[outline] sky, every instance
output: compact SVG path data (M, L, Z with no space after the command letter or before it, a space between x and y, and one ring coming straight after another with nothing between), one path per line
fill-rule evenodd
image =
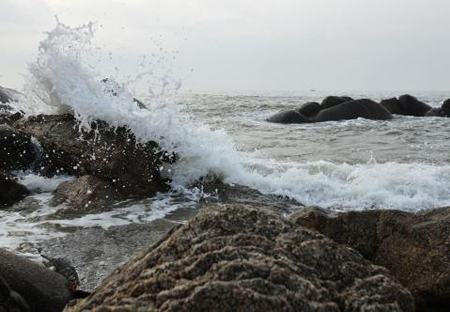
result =
M73 26L95 21L97 28L95 40L107 57L111 53L116 66L124 73L132 73L143 56L164 58L164 62L183 83L183 89L201 92L260 91L342 90L449 91L450 87L447 71L450 67L450 0L279 0L275 1L257 0L89 0L0 0L0 85L20 89L29 63L35 61L39 42L45 38L44 32L55 28L55 15L63 23Z

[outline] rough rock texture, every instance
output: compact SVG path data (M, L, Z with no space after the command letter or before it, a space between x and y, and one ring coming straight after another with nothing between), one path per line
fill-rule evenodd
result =
M224 183L218 179L213 181L202 182L197 185L203 192L204 196L201 200L201 204L217 203L222 204L238 204L260 208L272 211L282 215L286 215L305 206L300 203L286 197L269 194L265 195L258 191L245 186L234 184L232 185Z
M15 181L12 177L5 175L0 173L0 209L5 207L10 206L17 202L21 200L30 194L29 190L24 186Z
M16 292L25 300L29 307L31 312L57 312L62 310L66 304L72 297L67 284L67 280L62 276L52 271L25 258L18 256L3 249L0 249L0 274L6 282L11 290Z
M36 158L36 152L30 137L29 135L22 134L15 129L8 125L0 125L0 170L14 170L25 169L31 165Z
M50 202L50 205L55 206L67 202L73 206L79 211L91 211L102 210L108 207L116 201L126 199L112 184L103 181L93 176L86 175L72 181L62 182L54 192L53 197Z
M294 225L274 213L242 206L212 207L204 209L186 225L175 228L161 241L111 274L92 295L75 306L67 307L66 311L257 311L414 311L414 305L412 295L400 285L388 277L385 269L371 264L355 251L339 245L317 233Z
M317 208L307 208L292 215L291 220L299 225L314 229L320 232L339 243L347 245L359 251L363 256L377 264L388 268L395 277L414 294L419 311L447 311L450 306L450 208L445 208L422 212L414 214L408 212L381 210L342 213L338 214Z
M149 196L153 195L158 191L163 191L167 189L167 185L160 175L160 169L166 160L171 162L172 158L159 151L157 144L153 142L145 144L137 144L133 135L124 128L112 129L104 122L98 122L94 125L96 128L88 133L84 132L80 134L78 125L72 116L68 115L47 116L42 115L17 121L14 126L22 132L37 138L41 145L44 153L41 158L39 166L43 173L49 175L57 173L65 173L78 176L85 175L91 175L115 184L123 195L136 195Z

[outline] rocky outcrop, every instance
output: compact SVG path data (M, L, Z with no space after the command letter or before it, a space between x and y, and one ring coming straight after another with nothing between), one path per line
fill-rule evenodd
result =
M297 110L290 110L282 111L266 119L267 121L277 123L290 124L294 123L297 124L311 122L321 122L330 121L349 120L359 118L364 118L374 120L388 120L392 118L392 115L386 107L369 99L363 99L353 100L348 97L343 97L329 96L323 100L321 105L315 102L306 103Z
M399 281L412 292L415 297L418 308L422 311L448 311L450 303L450 208L446 208L426 211L414 214L400 211L379 210L356 212L357 211L337 214L318 208L307 208L292 215L291 220L295 223L318 231L339 243L347 245L359 251L363 256L377 264L388 268L395 277Z
M344 102L322 110L317 113L313 118L314 121L319 122L329 121L348 120L360 118L375 120L388 120L392 118L391 113L385 108L381 105L369 99L358 99Z
M168 186L161 176L160 169L166 162L174 161L172 157L159 150L158 146L154 141L143 144L137 143L133 135L125 128L112 129L106 123L99 121L93 125L93 130L89 132L79 131L79 126L76 120L70 115L61 115L47 116L41 115L17 121L14 125L20 132L36 137L42 148L43 154L37 167L44 175L63 174L68 174L77 176L90 175L109 183L114 183L119 192L126 196L132 195L147 196L153 195L157 192L166 190Z
M243 206L204 207L204 209L186 225L175 228L162 240L111 274L94 293L74 306L67 307L66 311L217 311L414 311L413 299L410 293L389 277L385 269L371 264L355 251L337 244L316 232L297 226L274 213Z
M17 202L18 202L30 194L29 190L24 186L15 181L12 177L0 173L0 209L10 206Z
M118 190L117 188L112 185L93 176L86 175L72 181L62 182L54 192L53 197L50 202L50 205L55 206L67 202L73 206L79 211L87 211L91 212L93 211L104 210L111 206L111 204L117 201L127 199Z
M401 96L397 99L398 98L392 98L380 101L382 105L392 113L390 114L395 114L413 116L424 116L433 108L427 104L420 101L415 97L407 94Z
M19 302L21 298L28 306L30 312L57 312L62 311L67 302L73 298L67 284L67 280L61 275L50 270L27 259L11 253L3 249L0 249L0 288L13 292L13 303L9 303L5 308L5 302L0 302L0 311L3 309L7 311L25 311L23 310L9 310L11 306L25 306ZM14 301L19 301L18 305Z
M9 170L19 170L28 168L34 161L36 157L36 151L30 136L20 132L8 125L0 125L0 170L4 171Z

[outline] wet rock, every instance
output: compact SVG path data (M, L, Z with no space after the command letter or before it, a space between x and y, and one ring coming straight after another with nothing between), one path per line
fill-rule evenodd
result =
M23 134L8 125L0 125L0 170L6 171L13 170L19 170L28 168L36 159L36 150L29 135Z
M328 97L324 98L321 104L322 108L325 109L330 108L337 105L354 100L350 97L344 96L326 96Z
M380 102L380 104L388 110L392 114L400 114L401 112L401 105L398 99L394 97L394 98L385 99Z
M202 190L203 196L200 203L207 205L211 203L226 204L240 204L269 210L282 215L288 214L304 206L304 205L292 199L286 197L269 194L264 194L254 189L244 186L235 184L231 185L217 179L209 181L205 180L198 183L197 187Z
M385 269L371 264L355 251L339 245L317 233L295 225L274 213L242 206L226 206L206 207L186 225L175 228L163 239L110 275L91 296L66 309L66 311L136 311L140 310L151 311L354 311L414 311L414 303L411 294L400 285L389 278Z
M310 118L316 115L319 111L323 109L323 108L319 103L315 102L310 102L303 104L297 111L308 118Z
M54 257L70 258L71 264L76 268L80 281L80 288L90 291L94 290L100 283L105 278L114 270L119 266L125 263L134 254L141 251L150 245L157 242L169 231L174 227L194 217L197 212L197 209L180 209L162 219L143 224L132 224L120 226L113 226L106 229L98 227L93 228L81 229L73 233L60 238L54 238L43 242L41 246L43 254L50 254Z
M50 206L56 206L65 202L67 202L79 211L93 211L104 210L111 206L114 202L127 198L124 196L111 184L101 180L93 176L86 175L75 180L62 182L53 193L53 197L50 202Z
M24 186L15 181L12 177L5 175L0 173L0 209L6 207L10 206L20 201L24 198L30 194L29 190Z
M277 113L271 117L267 118L267 121L275 123L291 124L294 123L304 123L309 122L309 119L305 116L299 112L295 110L285 110L287 111L282 111Z
M151 196L160 191L164 191L168 189L166 182L160 175L160 168L167 162L174 161L173 157L161 151L155 141L144 144L138 144L132 134L126 128L111 129L106 123L99 121L93 125L93 130L89 132L79 131L79 125L71 115L62 115L46 116L42 115L26 119L22 119L15 123L15 127L25 134L32 135L39 141L44 154L38 166L42 173L49 176L62 173L78 176L87 175L92 175L109 183L113 183L122 194L126 196L130 195Z
M444 101L441 107L441 109L442 115L446 117L450 117L450 99L448 99Z
M360 99L356 100L348 101L322 110L313 118L314 121L319 122L330 121L349 120L359 118L364 118L374 120L388 120L392 118L391 114L386 108L379 104L369 99Z
M28 305L31 312L57 312L62 311L67 302L72 299L71 293L67 285L67 280L59 274L52 271L25 258L18 256L3 249L0 249L0 274L3 279L3 285L7 284L9 288L20 296ZM0 303L0 310L1 312L2 303Z
M427 104L423 103L413 96L407 94L399 97L400 110L396 113L402 115L419 116L425 116L425 115L432 107Z
M291 220L295 223L318 231L339 243L347 245L359 251L363 256L377 264L385 267L390 270L394 277L410 290L415 297L419 311L448 311L450 303L450 208L445 208L420 212L415 214L401 211L384 211L380 210L342 213L338 214L317 208L308 208L292 215Z

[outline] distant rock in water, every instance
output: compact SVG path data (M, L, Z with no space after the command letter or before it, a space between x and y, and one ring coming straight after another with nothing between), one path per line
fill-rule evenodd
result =
M328 96L322 101L321 105L323 109L327 109L346 102L354 100L353 99L353 98L345 96Z
M381 105L371 100L367 99L360 99L358 100L353 100L341 103L320 111L314 116L313 120L317 122L332 121L345 120L349 120L359 118L364 118L374 120L388 120L392 118L391 113Z
M36 117L31 117L17 121L14 125L21 133L33 136L38 140L42 149L42 155L35 168L44 175L51 176L57 174L68 174L77 176L90 175L108 183L112 183L119 192L125 196L135 195L142 196L151 196L160 191L168 190L167 182L161 177L160 168L169 162L174 162L174 156L161 151L156 142L150 142L143 144L137 143L133 134L125 128L112 129L106 122L99 121L92 125L94 130L88 132L79 130L79 125L72 115L55 115L49 116L41 115Z
M417 305L419 311L448 311L450 304L450 208L443 208L414 213L391 210L381 210L355 211L337 214L318 208L308 208L292 214L291 219L295 223L318 231L337 242L356 249L365 257L376 264L386 267L402 285L409 289L415 297Z
M295 110L288 110L286 111L282 111L268 118L267 121L277 123L291 124L294 123L304 123L309 122L309 119L305 116L299 112Z
M4 174L0 173L0 209L4 209L4 208L12 205L17 202L21 201L24 198L30 194L30 191L24 186L15 181L13 178Z
M316 102L310 102L303 104L298 110L298 112L307 117L310 118L314 116L321 110L324 108L323 106Z
M186 225L175 228L162 240L111 274L95 291L92 295L73 306L68 306L65 311L196 311L414 311L414 302L410 293L389 277L386 270L367 261L359 253L342 246L315 232L296 225L271 212L242 206L226 206L208 206Z
M375 102L368 99L362 99L354 100L349 97L343 97L329 96L323 100L321 105L315 102L306 103L297 110L282 111L268 118L267 121L271 122L288 124L293 123L320 122L330 121L349 120L359 118L363 118L375 120L388 120L392 118L391 113L383 106Z

